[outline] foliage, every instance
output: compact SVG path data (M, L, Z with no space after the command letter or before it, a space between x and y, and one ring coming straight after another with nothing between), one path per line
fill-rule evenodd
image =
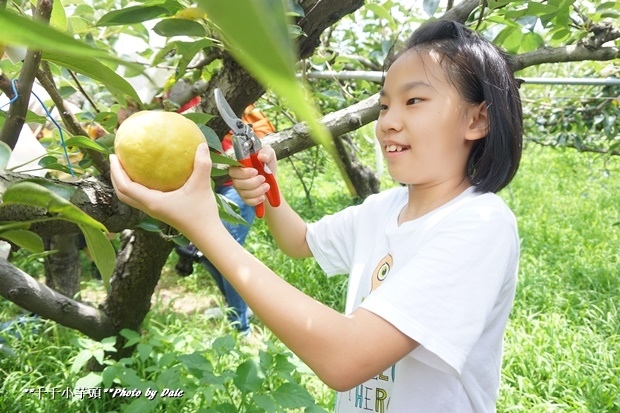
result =
M526 85L522 85L521 92L524 100L528 102L524 107L524 120L527 139L549 146L566 146L575 148L581 151L592 151L620 155L620 131L618 119L620 118L620 86L616 85L600 86L566 85L562 87L551 85ZM569 77L571 73L579 73L581 77L620 79L620 65L609 63L582 62L568 65L544 65L524 71L523 76L543 77Z

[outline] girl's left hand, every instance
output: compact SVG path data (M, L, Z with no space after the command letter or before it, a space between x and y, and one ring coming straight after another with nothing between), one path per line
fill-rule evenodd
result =
M133 207L140 209L152 217L167 223L183 233L187 230L198 225L208 225L209 220L219 220L218 208L214 193L212 189L210 176L212 165L208 145L205 143L198 146L195 157L193 173L184 185L175 191L165 192L150 189L133 181L127 176L118 159L115 155L110 155L111 180L119 200Z

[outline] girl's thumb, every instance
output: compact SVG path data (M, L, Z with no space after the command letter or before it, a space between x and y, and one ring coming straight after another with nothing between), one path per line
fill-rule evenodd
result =
M194 162L194 169L191 177L189 178L192 180L196 179L200 181L204 181L209 182L212 167L212 163L209 149L208 144L202 143L197 147Z

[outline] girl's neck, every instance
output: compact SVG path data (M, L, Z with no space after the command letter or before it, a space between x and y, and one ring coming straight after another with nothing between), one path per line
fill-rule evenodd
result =
M398 218L398 225L421 217L445 204L455 198L472 185L467 179L457 182L446 182L432 186L426 186L408 185L408 202L401 211Z

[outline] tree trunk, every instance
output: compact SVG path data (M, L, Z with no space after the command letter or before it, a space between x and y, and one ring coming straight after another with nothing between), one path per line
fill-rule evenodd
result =
M123 234L116 267L110 283L111 288L107 297L101 308L112 321L115 331L119 332L124 328L137 331L151 307L151 299L161 274L162 269L173 246L172 242L163 238L159 233L137 229ZM113 356L120 358L127 356L133 349L123 349L124 339L118 334L117 339L117 346L118 352Z
M356 192L356 196L363 199L380 191L380 181L372 169L362 164L355 153L354 143L349 134L345 134L335 139L335 145L345 170Z
M78 234L59 234L45 239L45 247L47 251L51 251L56 250L57 252L46 257L45 261L46 285L66 296L80 300L78 296L80 288L81 267L79 257L79 251L77 243Z

